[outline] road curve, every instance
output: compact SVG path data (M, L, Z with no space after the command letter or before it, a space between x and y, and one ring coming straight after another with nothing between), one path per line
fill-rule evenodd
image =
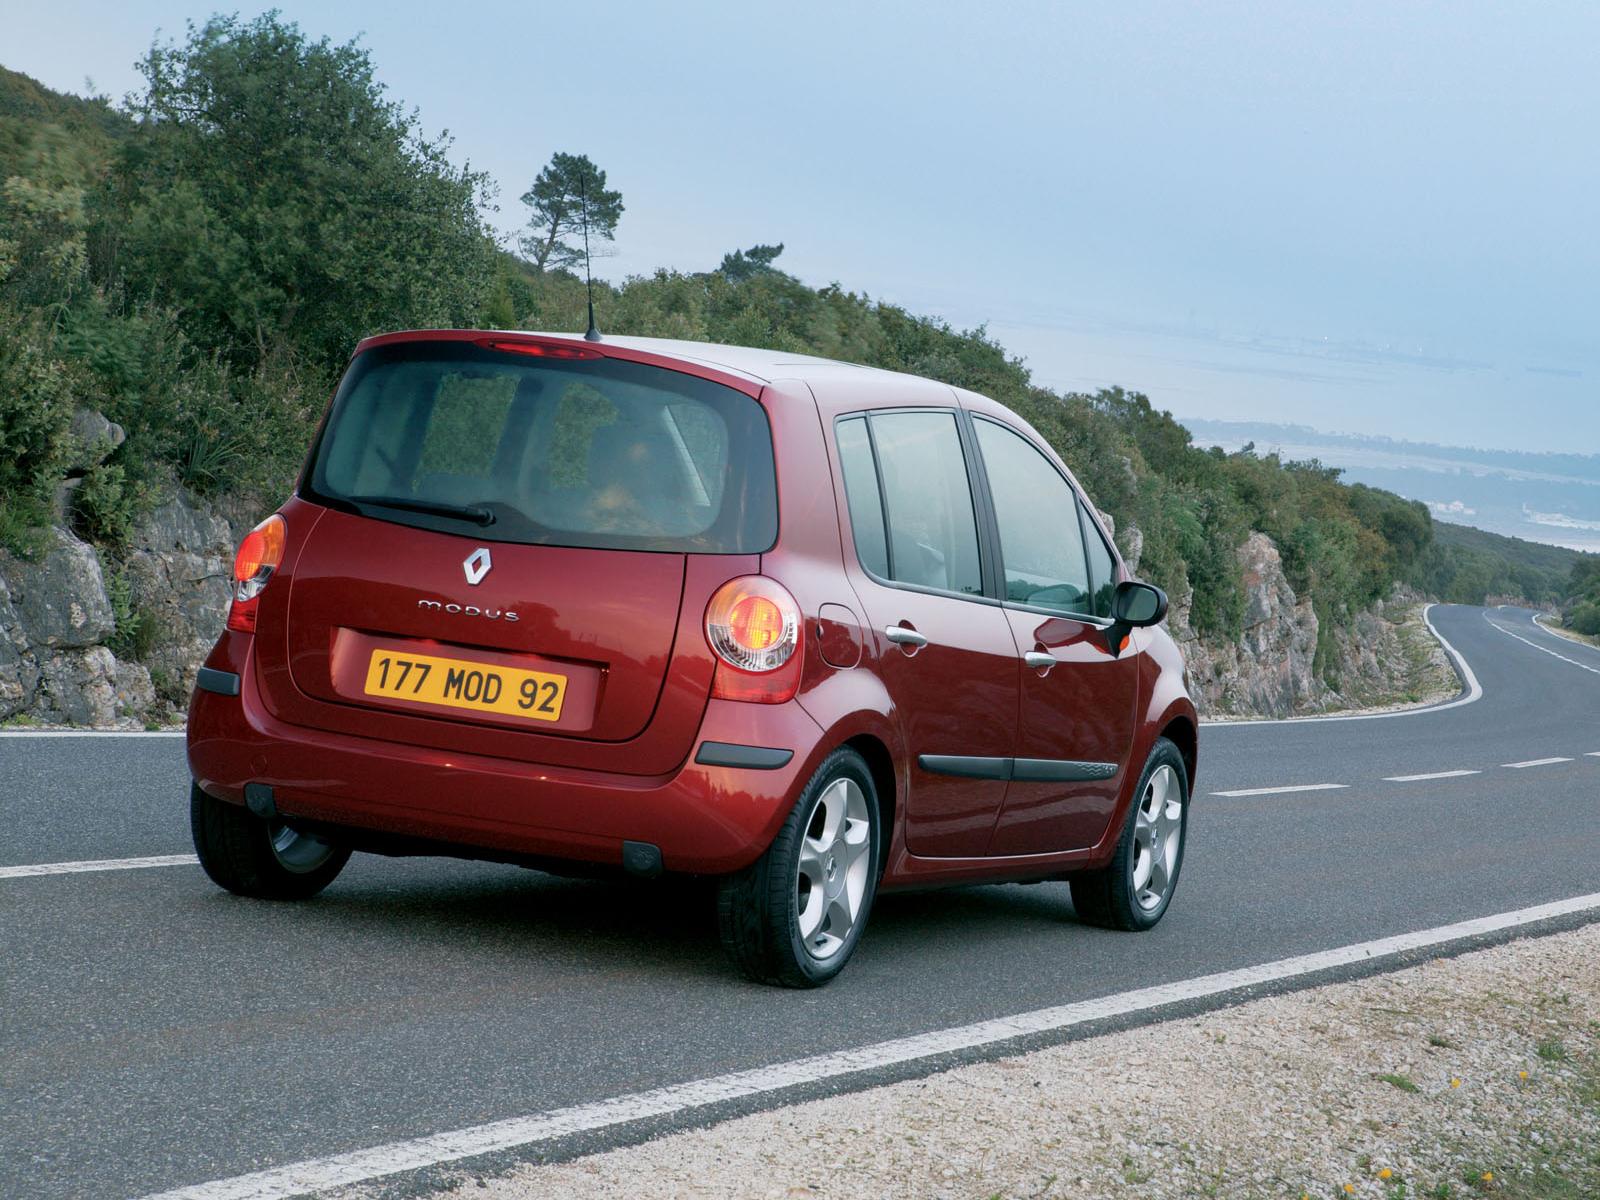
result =
M183 744L178 738L0 738L0 1197L134 1196L445 1131L1279 960L1600 891L1600 652L1541 630L1525 610L1437 606L1432 621L1471 666L1483 690L1475 703L1379 719L1207 726L1187 860L1175 908L1150 935L1116 935L1076 925L1065 886L991 887L883 899L852 968L822 992L788 993L743 983L722 960L704 897L692 888L574 882L496 865L358 857L322 899L299 907L247 902L219 893L188 860ZM5 869L139 857L156 863L132 869L31 874Z

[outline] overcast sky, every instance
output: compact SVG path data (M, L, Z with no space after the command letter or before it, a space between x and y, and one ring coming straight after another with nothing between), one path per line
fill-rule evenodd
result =
M1600 69L1600 4L1325 3L1091 4L720 4L285 2L280 8L314 35L362 39L389 89L501 184L499 227L512 229L523 217L517 198L555 149L591 154L628 205L605 275L712 267L729 248L783 240L782 266L813 284L831 281L968 326L984 322L1049 385L1084 388L1122 382L1180 414L1295 421L1321 428L1475 444L1600 452ZM0 61L60 89L124 93L139 83L132 64L159 28L171 36L210 10L177 0L0 0Z

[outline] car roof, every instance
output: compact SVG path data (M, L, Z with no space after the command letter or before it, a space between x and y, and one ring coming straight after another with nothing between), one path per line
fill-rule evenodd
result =
M502 336L564 343L601 350L616 349L708 367L764 384L779 380L839 379L842 374L859 378L895 378L910 381L921 377L796 352L677 339L605 335L596 344L575 333L520 330L418 329L385 333L363 340L357 352L371 344L408 340Z

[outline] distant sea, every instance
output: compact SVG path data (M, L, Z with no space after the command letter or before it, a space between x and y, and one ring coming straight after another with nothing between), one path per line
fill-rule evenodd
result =
M1038 383L1058 390L1091 392L1112 385L1146 393L1158 408L1172 411L1195 435L1196 443L1234 450L1254 441L1257 450L1340 468L1347 480L1381 487L1427 504L1436 517L1534 541L1600 553L1600 366L1576 352L1512 357L1490 348L1473 357L1420 346L1226 334L1198 327L1142 326L1056 313L993 322L987 329L1008 351L1024 358Z
M1180 417L1200 446L1218 446L1231 453L1253 442L1256 453L1277 452L1284 460L1314 460L1342 470L1345 480L1380 487L1426 504L1436 519L1464 524L1510 536L1592 552L1600 552L1600 456L1539 455L1323 434L1310 428Z

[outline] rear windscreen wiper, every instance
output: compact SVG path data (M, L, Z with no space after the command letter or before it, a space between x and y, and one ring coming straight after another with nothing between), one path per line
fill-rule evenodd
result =
M495 521L495 514L486 507L474 505L461 505L404 497L382 496L349 496L343 498L347 503L391 508L465 520L481 525L489 525Z

